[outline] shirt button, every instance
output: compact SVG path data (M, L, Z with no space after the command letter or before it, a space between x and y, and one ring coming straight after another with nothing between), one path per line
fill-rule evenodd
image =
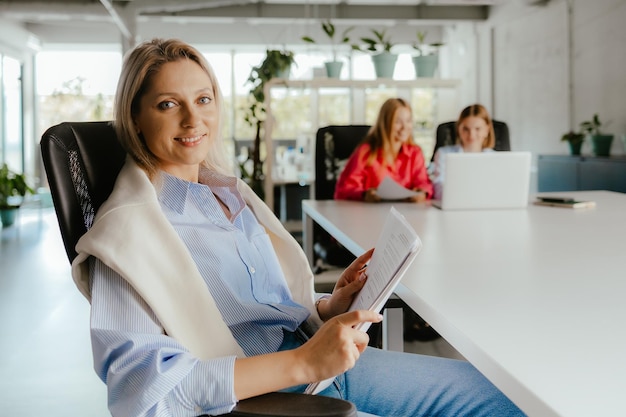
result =
M252 274L254 274L256 271L254 267L250 266L249 268L249 272Z
M195 412L202 412L202 408L201 407L197 405L196 407L195 405Z

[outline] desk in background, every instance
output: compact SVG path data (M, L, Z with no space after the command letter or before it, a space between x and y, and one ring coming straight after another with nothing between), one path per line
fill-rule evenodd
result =
M530 416L613 416L626 414L623 398L626 391L626 260L626 194L593 191L564 193L578 198L596 200L597 207L588 211L530 205L527 210L441 211L426 204L394 203L418 232L423 242L423 249L395 292L475 366ZM303 200L305 250L311 255L309 239L313 221L317 222L356 255L373 246L391 204L366 204L360 202Z

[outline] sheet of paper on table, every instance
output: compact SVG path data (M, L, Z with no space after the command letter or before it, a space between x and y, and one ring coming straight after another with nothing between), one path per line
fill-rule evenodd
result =
M378 186L377 191L378 196L384 200L402 200L419 194L419 192L407 189L394 180L390 177L386 176L383 180Z

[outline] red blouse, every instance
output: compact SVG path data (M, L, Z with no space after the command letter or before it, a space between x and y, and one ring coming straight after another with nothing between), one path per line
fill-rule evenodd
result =
M403 144L398 155L394 166L383 166L381 153L368 165L368 160L370 149L370 144L362 144L351 155L337 182L334 195L334 199L355 200L362 200L364 192L372 188L376 188L387 174L397 182L408 189L414 190L419 188L427 193L427 198L431 198L433 193L433 186L428 176L424 158L421 148L417 145Z

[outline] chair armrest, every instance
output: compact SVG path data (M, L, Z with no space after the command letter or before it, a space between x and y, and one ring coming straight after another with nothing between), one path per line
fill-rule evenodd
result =
M351 403L347 401L323 396L291 393L274 392L240 401L228 416L231 417L357 417L356 407Z

